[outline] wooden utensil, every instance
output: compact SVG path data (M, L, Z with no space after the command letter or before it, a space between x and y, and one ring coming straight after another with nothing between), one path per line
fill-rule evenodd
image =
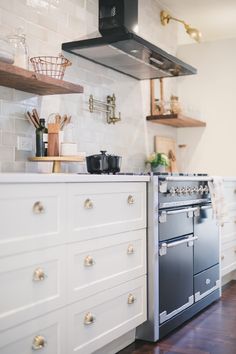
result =
M59 137L60 125L55 123L49 123L48 126L48 148L47 155L50 156L59 156Z

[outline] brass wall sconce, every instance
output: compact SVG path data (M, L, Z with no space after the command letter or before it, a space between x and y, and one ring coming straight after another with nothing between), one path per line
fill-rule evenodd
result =
M89 98L89 109L90 113L97 111L106 113L107 123L110 124L114 124L121 120L121 114L119 111L118 116L117 118L116 115L116 98L114 93L112 96L108 95L107 97L107 101L105 102L102 101L94 98L93 95L90 95Z
M200 40L202 36L201 32L197 29L192 27L189 25L184 22L186 21L181 20L171 16L170 14L165 11L161 11L160 15L161 23L164 26L168 24L170 20L173 20L182 23L184 26L186 31L191 38L198 42L200 42Z

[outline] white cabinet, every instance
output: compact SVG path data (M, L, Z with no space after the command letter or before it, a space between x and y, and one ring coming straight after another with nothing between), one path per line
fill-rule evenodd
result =
M65 226L66 200L65 195L65 187L60 184L0 184L0 213L1 217L0 222L0 256L43 248L62 243L66 241Z
M221 271L223 277L236 269L236 181L224 181L224 193L228 214L222 227L221 232Z
M69 229L68 236L71 241L80 241L118 233L133 230L145 228L146 224L146 183L86 183L84 184L71 184L69 187Z
M75 301L86 297L119 284L141 276L146 273L146 229L139 230L113 235L109 237L100 238L95 242L91 240L74 244L68 245L68 263L69 261L68 284L69 296L71 301Z
M110 289L105 292L100 293L85 300L78 302L70 307L68 313L69 319L68 323L70 330L68 338L69 340L69 354L75 353L80 354L89 354L132 329L146 320L146 277L142 277Z
M0 354L31 354L35 353L50 354L68 354L66 339L66 321L65 323L66 313L65 309L60 309L42 317L39 317L31 321L25 322L8 330L0 332Z
M1 286L0 297L0 354L29 353L37 351L48 354L56 354L93 353L117 338L126 334L146 320L146 182L91 182L87 183L26 183L0 184L0 282Z
M66 298L66 253L63 246L42 250L35 252L26 253L0 259L0 282L1 286L0 297L0 330L10 327L22 322L53 310L64 305Z

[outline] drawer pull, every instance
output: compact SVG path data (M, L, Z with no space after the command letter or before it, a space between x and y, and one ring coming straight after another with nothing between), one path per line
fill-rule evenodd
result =
M40 335L36 335L38 336L35 336L33 340L32 349L36 351L37 350L39 350L45 347L47 342L46 341L44 337Z
M129 293L127 303L129 304L133 304L134 303L136 299L135 299L134 295L130 294Z
M90 256L86 256L84 260L84 266L86 267L90 267L94 265L95 263L94 259Z
M90 312L86 313L86 314L84 318L84 325L90 325L94 323L95 321L95 316Z
M130 205L135 203L135 199L134 196L130 195L129 195L127 199L128 204L130 204Z
M223 261L225 257L224 256L223 254L221 257L222 262Z
M35 269L35 270L33 274L33 281L41 281L45 280L46 276L47 277L43 269L42 268L39 268Z
M205 281L205 284L208 285L212 282L211 281L208 277Z
M33 206L33 212L36 214L41 214L45 212L45 209L42 203L43 202L37 201L36 201Z
M92 209L93 207L93 203L91 199L86 199L84 203L84 208L87 209Z
M129 244L127 250L127 254L130 255L130 254L134 254L134 248L132 244Z

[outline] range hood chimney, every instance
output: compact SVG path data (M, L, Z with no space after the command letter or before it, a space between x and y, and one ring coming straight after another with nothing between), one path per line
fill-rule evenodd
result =
M142 38L135 33L138 25L138 0L99 0L99 31L102 36L95 38L64 43L62 45L63 50L102 65L139 80L151 79L196 74L197 70Z

